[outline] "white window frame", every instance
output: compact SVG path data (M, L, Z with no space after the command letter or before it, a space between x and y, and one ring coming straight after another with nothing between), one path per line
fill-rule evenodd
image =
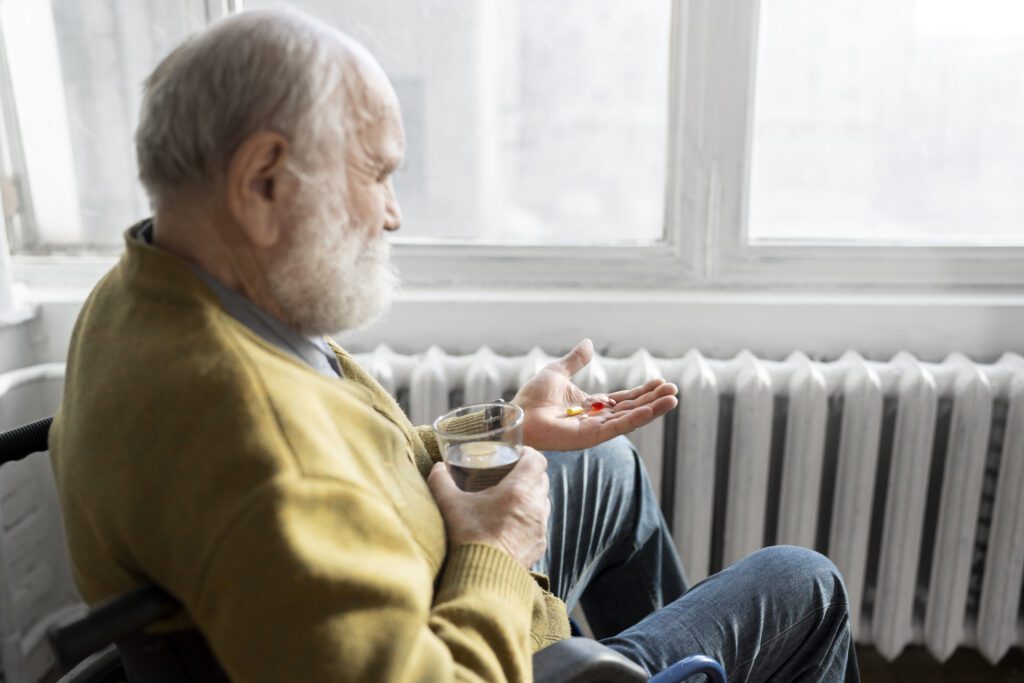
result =
M241 0L205 0L206 12L208 21L212 22L231 14L240 11L241 7Z
M698 258L697 244L683 225L688 182L680 172L681 137L680 58L683 13L679 2L673 2L670 33L669 102L669 123L666 133L666 173L662 240L642 245L502 244L450 241L432 243L405 241L399 233L394 240L395 260L408 287L590 287L601 289L617 287L638 288L679 288L695 281ZM88 286L113 264L114 258L107 256L78 256L54 254L45 256L19 255L14 256L15 279L33 286L46 286L56 278L68 286ZM243 10L243 0L205 0L209 21Z
M690 153L682 156L683 175L699 179L699 186L707 189L703 206L697 206L687 222L696 227L703 221L707 259L706 281L722 285L807 286L940 290L977 288L1017 289L1024 285L1024 248L981 243L976 246L922 246L912 245L827 244L794 240L757 243L748 240L748 206L760 0L686 0L685 36L687 58L685 99L689 104L682 134Z
M645 246L505 245L450 241L430 243L395 240L395 258L408 288L534 289L582 287L592 290L670 290L677 291L773 289L781 291L836 290L969 292L974 290L1020 292L1024 284L1024 248L991 244L967 247L831 245L801 241L752 243L746 239L758 25L760 0L672 0L669 88L663 239ZM31 286L90 286L116 260L109 256L14 256L14 278ZM209 21L242 10L243 0L205 0Z

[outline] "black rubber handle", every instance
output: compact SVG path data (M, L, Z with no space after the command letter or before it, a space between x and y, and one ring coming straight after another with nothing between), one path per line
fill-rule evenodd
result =
M0 464L19 460L33 453L48 450L48 436L53 417L51 416L11 429L0 434Z

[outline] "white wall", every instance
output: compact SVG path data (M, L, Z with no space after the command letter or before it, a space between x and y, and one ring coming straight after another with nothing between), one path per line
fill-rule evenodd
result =
M16 368L25 367L36 363L36 346L32 341L35 324L30 320L26 320L19 323L6 323L0 322L0 374Z

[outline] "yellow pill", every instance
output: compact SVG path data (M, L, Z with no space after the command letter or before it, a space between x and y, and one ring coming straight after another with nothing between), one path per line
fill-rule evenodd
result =
M584 412L582 406L572 406L566 409L566 414L569 416L573 416L578 415Z

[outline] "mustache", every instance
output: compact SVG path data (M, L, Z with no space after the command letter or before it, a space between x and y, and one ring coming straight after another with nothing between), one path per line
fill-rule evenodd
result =
M379 285L394 293L400 289L401 281L398 269L392 258L392 246L389 240L382 234L366 247L357 261L372 265L378 271Z
M392 263L392 245L382 233L366 245L356 259L357 262L375 262L383 265Z

